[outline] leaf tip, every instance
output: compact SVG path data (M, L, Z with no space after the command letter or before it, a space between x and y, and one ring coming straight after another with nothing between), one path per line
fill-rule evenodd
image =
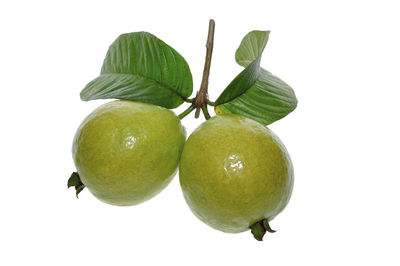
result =
M85 87L80 93L80 99L83 101L89 101L97 98L94 97L88 92L87 87Z

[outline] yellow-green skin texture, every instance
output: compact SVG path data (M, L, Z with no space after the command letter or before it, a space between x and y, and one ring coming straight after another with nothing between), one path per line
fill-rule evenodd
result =
M152 105L129 101L115 101L104 104L92 112L80 125L74 137L72 151L75 164L82 182L91 192L95 196L102 201L114 205L124 206L135 205L150 199L166 187L171 181L176 173L186 136L186 132L178 117L170 110Z
M205 122L192 133L185 144L182 154L179 173L181 185L184 197L192 211L198 218L210 226L221 231L231 233L237 233L245 231L254 223L264 219L271 220L284 209L288 202L293 188L293 167L289 156L283 144L273 132L266 127L250 119L237 115L218 115Z

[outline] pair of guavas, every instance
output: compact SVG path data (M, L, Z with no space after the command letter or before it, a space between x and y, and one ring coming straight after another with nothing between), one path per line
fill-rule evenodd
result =
M239 115L217 115L200 125L186 141L186 130L181 124L180 119L170 110L152 105L129 101L114 101L102 105L87 116L78 129L73 142L73 158L82 183L100 200L110 204L122 206L136 205L153 197L165 188L171 181L179 168L179 176L184 198L195 215L201 220L213 228L226 232L234 233L246 231L255 223L264 219L268 221L274 218L286 205L291 195L293 184L293 168L288 154L282 143L272 131L257 122Z

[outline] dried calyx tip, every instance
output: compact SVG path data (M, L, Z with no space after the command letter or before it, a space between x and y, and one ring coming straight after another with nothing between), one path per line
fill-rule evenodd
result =
M266 232L272 233L276 232L275 230L271 229L267 219L264 219L257 222L250 226L251 232L256 240L261 241L263 241L263 238Z
M85 187L85 186L82 182L78 173L77 172L73 172L70 177L68 181L67 187L69 188L73 186L74 188L75 186L76 194L77 199L79 194Z

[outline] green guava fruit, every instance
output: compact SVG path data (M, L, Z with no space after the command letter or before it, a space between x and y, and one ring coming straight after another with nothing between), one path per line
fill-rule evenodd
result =
M185 144L181 157L179 172L180 182L185 200L194 214L202 221L212 227L223 232L236 233L245 231L255 225L265 224L261 229L254 227L254 231L261 230L273 232L268 223L284 209L288 202L292 192L294 177L292 164L288 153L282 142L271 130L259 123L243 116L228 114L230 115L217 115L200 125L190 136ZM257 240L262 240L262 236L257 236Z
M129 101L113 101L100 106L87 116L79 127L74 137L72 152L77 171L83 184L90 190L93 195L102 201L114 205L125 206L138 204L152 198L168 185L176 173L186 136L185 128L181 125L180 120L171 110L148 104Z

